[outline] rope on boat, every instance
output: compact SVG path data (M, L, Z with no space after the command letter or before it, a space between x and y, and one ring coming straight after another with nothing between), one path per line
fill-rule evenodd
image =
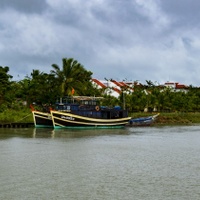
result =
M17 121L15 121L15 123L21 121L31 115L33 114L31 113L29 114Z

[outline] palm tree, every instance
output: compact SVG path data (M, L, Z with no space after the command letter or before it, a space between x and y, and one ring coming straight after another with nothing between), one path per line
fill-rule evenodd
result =
M60 90L60 95L61 97L67 95L72 95L72 91L75 91L76 94L82 95L86 93L89 86L90 88L91 84L91 81L90 83L92 73L91 71L87 71L80 63L72 58L66 59L68 58L63 58L62 61L62 69L56 64L52 64L52 67L55 69L50 71L52 72L50 73L54 74L57 79L56 85L57 84Z

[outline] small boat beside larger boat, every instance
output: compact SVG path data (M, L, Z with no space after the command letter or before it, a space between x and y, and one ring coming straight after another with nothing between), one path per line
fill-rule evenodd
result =
M154 121L155 121L159 114L153 115L152 116L135 118L128 117L128 112L120 108L122 107L116 106L114 107L100 106L100 101L102 97L75 96L70 97L63 98L58 102L56 102L55 106L55 110L51 109L46 109L46 112L38 111L31 106L35 127L60 128L118 128L122 128L126 126L132 127L135 126L148 126L152 125Z
M53 123L52 120L51 115L52 114L43 112L37 111L32 111L34 122L35 127L37 128L41 127L42 128L44 127L45 129L45 127L49 128L53 127Z
M122 109L118 106L112 107L104 106L100 106L100 101L104 98L100 97L76 96L71 96L60 99L60 101L55 104L55 110L51 109L50 112L43 112L32 110L33 115L34 119L35 127L42 127L65 128L123 128L127 124L128 124L131 117L128 117L128 112Z
M134 126L149 126L153 124L156 119L159 115L159 112L158 114L150 116L144 117L134 118L130 119L128 124L126 125L131 127Z
M52 118L50 112L44 112L35 110L33 106L31 104L30 106L32 111L34 123L34 126L37 128L51 128L53 127L53 123Z

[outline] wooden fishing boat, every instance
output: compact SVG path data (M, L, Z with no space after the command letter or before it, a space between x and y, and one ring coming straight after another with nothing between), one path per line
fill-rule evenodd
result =
M60 102L56 103L56 110L51 110L51 114L54 128L123 128L127 124L128 124L131 117L128 117L128 111L121 109L118 105L112 108L105 106L100 106L99 102L103 98L101 97L76 96L72 96L61 100Z
M156 119L159 115L159 112L158 114L150 116L144 117L134 118L130 119L128 124L126 125L129 126L149 126L153 124Z
M34 126L37 128L53 128L53 123L51 115L51 113L47 111L44 112L35 110L33 106L31 104L30 106L32 111L34 123Z

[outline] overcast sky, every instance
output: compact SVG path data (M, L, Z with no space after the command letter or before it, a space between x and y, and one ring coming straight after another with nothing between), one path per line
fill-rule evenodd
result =
M200 0L0 0L0 66L8 66L10 69L9 73L14 77L14 80L23 80L27 74L29 77L33 69L39 69L40 71L49 73L54 63L62 67L62 58L73 58L83 65L85 69L93 72L93 78L101 79L110 78L118 80L138 81L144 84L148 80L162 84L168 81L178 82L187 85L200 86Z

